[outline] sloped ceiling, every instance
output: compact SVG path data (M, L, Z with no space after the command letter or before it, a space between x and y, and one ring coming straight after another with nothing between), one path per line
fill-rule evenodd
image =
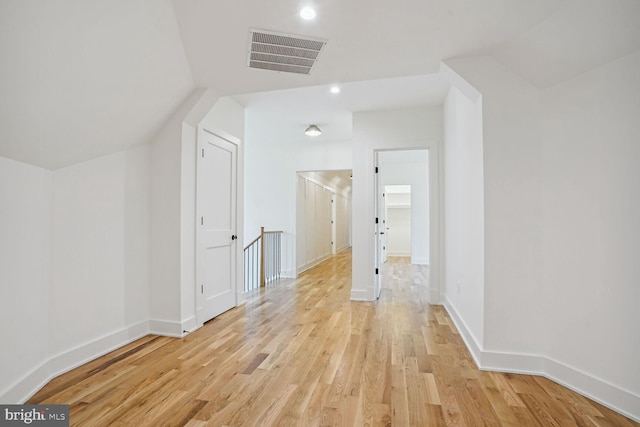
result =
M313 23L299 20L300 0L250 0L236 1L206 0L120 0L98 1L64 0L0 0L0 155L53 169L148 142L168 117L196 86L209 87L221 95L236 95L267 91L435 73L441 59L476 54L491 55L541 89L640 48L640 3L636 0L398 0L314 0L319 15ZM326 39L328 43L311 77L250 69L245 66L250 27Z
M556 13L536 25L516 38L491 50L494 57L537 87L542 89L553 85L640 49L640 0L573 0L564 2Z
M182 46L171 3L167 1L147 0L82 1L72 0L1 0L0 8L0 155L51 169L55 169L101 155L111 153L148 141L173 111L194 88L189 66Z

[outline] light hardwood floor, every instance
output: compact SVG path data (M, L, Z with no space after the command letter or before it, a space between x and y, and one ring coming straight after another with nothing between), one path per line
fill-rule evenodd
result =
M254 293L245 305L221 315L184 339L148 336L59 377L34 396L29 403L70 403L71 424L82 426L290 426L362 426L366 425L421 426L638 426L635 422L542 377L484 372L478 370L443 307L427 305L426 270L407 264L385 264L384 288L378 303L350 302L351 252L346 250L297 278Z

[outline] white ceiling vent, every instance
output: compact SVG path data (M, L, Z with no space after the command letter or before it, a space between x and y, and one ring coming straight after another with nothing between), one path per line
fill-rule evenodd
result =
M324 40L285 34L262 30L250 29L249 53L246 66L252 68L309 75L320 54L326 43Z

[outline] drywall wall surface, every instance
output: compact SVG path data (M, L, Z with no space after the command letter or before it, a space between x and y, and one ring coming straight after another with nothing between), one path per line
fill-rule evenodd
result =
M19 382L39 368L48 358L49 283L51 256L51 213L52 209L51 190L52 173L47 170L0 156L0 326L0 339L3 349L0 353L0 402L15 402L48 376L47 369L23 389L10 390Z
M485 303L484 262L484 191L482 121L482 99L471 100L455 87L452 87L445 101L444 108L444 168L446 269L445 274L446 281L445 290L446 299L453 307L470 332L477 347L482 348L484 332L484 307Z
M437 148L442 140L443 132L443 115L441 107L430 108L384 111L354 113L353 118L353 182L352 215L359 220L353 222L352 239L352 273L353 277L351 298L358 300L374 300L374 154L378 150L389 150L427 148L436 153L434 161L438 158ZM437 170L430 168L431 174L437 174ZM431 181L437 187L439 183ZM440 239L436 233L435 240ZM432 193L432 198L438 196Z
M640 267L638 245L640 238L640 169L637 164L640 157L640 51L545 90L542 98L544 125L541 152L545 160L543 164L542 237L544 252L541 265L542 285L545 295L543 320L548 332L543 349L549 357L635 394L640 402L640 373L637 356L640 352L638 328L640 317L636 302L640 301Z

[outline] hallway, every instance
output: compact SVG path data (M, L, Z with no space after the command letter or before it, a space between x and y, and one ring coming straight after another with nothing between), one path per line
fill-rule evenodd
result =
M50 381L29 403L69 403L72 425L264 426L313 425L359 426L364 425L422 426L455 425L474 427L482 425L541 426L632 426L637 424L545 378L478 371L443 307L428 305L424 270L405 263L385 264L382 295L378 303L353 302L349 300L351 285L351 250L346 250L302 274L297 280L286 280L251 295L246 304L220 315L184 339L148 336Z

